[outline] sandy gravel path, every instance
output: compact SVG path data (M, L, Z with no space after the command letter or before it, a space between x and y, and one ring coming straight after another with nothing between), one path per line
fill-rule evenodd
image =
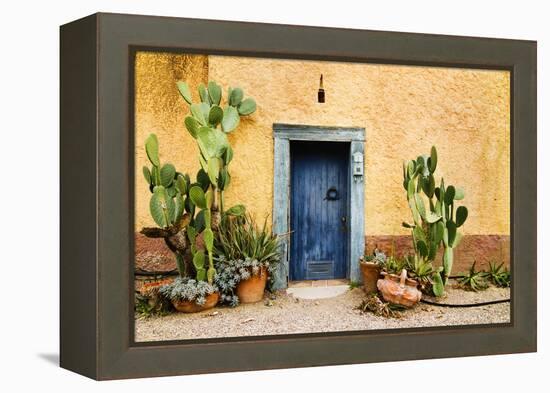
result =
M221 307L195 314L186 314L176 313L165 316L136 320L136 341L178 340L204 338L287 334L340 331L439 326L474 324L507 323L510 319L510 304L506 303L472 308L445 308L423 304L402 313L402 318L390 319L360 312L356 308L365 297L362 289L356 288L334 298L317 300L299 300L282 293L268 305L264 302L242 305L235 308ZM507 298L511 295L509 289L491 288L479 293L465 291L451 287L444 302L455 303L481 302Z

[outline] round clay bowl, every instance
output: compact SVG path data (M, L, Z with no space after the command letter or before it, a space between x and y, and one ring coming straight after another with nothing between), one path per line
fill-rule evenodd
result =
M195 301L179 300L173 300L172 303L175 309L180 312L187 313L194 313L210 309L216 306L219 299L219 292L214 292L206 297L206 302L202 305L197 305Z
M252 275L249 279L239 282L236 289L236 293L239 298L239 303L255 303L261 301L263 298L267 280L267 273L265 268L262 268L259 275Z

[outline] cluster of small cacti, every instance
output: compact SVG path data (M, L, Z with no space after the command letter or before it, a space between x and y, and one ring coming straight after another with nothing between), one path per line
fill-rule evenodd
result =
M464 199L464 190L450 185L446 186L442 177L438 188L434 176L437 165L437 150L433 145L430 155L419 156L416 160L411 160L403 164L403 185L407 193L408 204L412 214L413 224L403 223L404 227L411 228L416 257L430 262L434 261L438 250L442 245L444 249L442 266L434 270L432 277L434 295L439 296L444 295L444 288L452 269L453 259L453 252L460 242L462 236L458 229L467 220L468 212L466 206L459 206L455 211L455 201ZM429 203L426 208L425 197Z

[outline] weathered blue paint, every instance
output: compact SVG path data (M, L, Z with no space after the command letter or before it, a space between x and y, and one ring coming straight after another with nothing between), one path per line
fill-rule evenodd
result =
M356 282L361 281L361 275L359 263L359 258L364 254L365 248L365 214L364 179L366 175L366 169L362 176L353 176L353 165L350 165L349 174L350 184L349 205L350 219L349 223L350 225L349 248L350 252L349 257L350 270L349 271L349 277L351 281ZM350 163L353 163L353 154L358 153L364 154L364 141L351 141L350 146Z
M289 280L296 280L347 278L348 220L348 164L350 144L343 142L311 142L293 141L290 145L291 169L290 202L291 206L290 221L291 234L290 243L290 262Z
M274 192L273 215L273 232L280 236L282 264L280 264L273 283L274 289L286 288L288 280L289 262L288 254L289 248L289 197L288 193L290 178L290 166L289 139L277 138L274 141L274 156L276 157L274 168Z
M279 289L286 288L288 284L289 260L290 197L290 141L303 140L301 141L350 142L350 158L355 151L364 154L365 128L349 128L282 124L274 124L274 188L273 211L273 232L281 235L282 245L282 256L283 262L274 277L274 288ZM348 276L352 281L360 281L359 257L364 253L365 226L364 221L364 176L353 176L350 165L349 178L348 206L349 220L349 233L348 237L349 251L347 260Z

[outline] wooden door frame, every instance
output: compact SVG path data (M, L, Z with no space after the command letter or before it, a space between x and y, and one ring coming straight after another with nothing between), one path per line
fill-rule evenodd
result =
M348 240L347 266L348 278L352 281L360 281L359 257L364 253L365 235L364 183L365 171L359 176L353 174L353 157L354 153L361 153L364 157L365 129L357 127L335 127L273 123L274 151L274 178L273 201L273 232L282 236L282 263L274 278L274 288L279 289L286 288L288 284L290 256L289 240L290 214L290 141L339 142L346 142L350 144L349 159L348 198L349 233Z

